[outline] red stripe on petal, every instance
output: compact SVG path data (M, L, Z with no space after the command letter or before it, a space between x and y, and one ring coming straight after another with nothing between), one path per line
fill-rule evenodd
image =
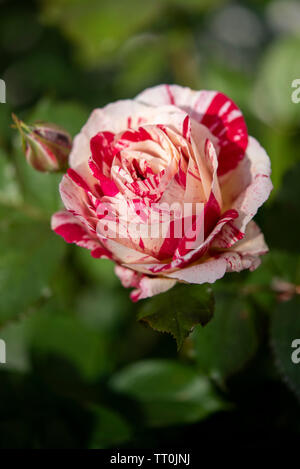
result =
M173 94L169 85L165 85L166 89L170 102L171 105L175 105L175 99Z
M100 132L93 137L90 142L90 147L92 155L92 159L102 172L105 172L105 165L110 169L113 159L114 155L113 150L113 143L115 135L113 133L105 131L106 132Z
M175 178L176 182L184 188L186 187L186 174L184 170L182 168L182 160L180 160L179 164L178 171L175 176Z
M213 193L211 193L208 201L205 206L204 211L204 231L205 239L211 231L212 231L216 224L220 216L221 212L220 207Z
M100 174L99 177L100 184L103 194L108 196L113 197L119 193L119 190L115 183L110 179L105 176Z
M76 243L80 241L84 240L87 234L84 228L79 225L75 223L66 223L56 227L54 230L58 235L62 236L67 243Z
M214 229L207 238L198 248L190 250L185 250L183 244L185 240L184 237L181 241L180 251L178 248L173 259L171 263L165 264L157 265L148 269L153 273L157 275L161 272L168 271L171 269L182 269L187 266L198 260L207 253L209 249L211 244L221 230L224 225L229 222L234 218L238 216L237 210L228 210L218 220ZM181 253L187 253L182 255Z
M189 116L186 116L183 122L183 126L182 133L184 138L190 142L190 121Z
M180 238L174 237L175 229L177 227L177 224L175 228L175 222L171 220L169 227L168 232L163 242L157 255L156 256L159 260L168 259L172 257L177 248L177 247L181 240ZM178 221L181 225L183 222L183 220L177 220L176 222L178 225Z
M125 131L122 135L121 140L126 140L132 142L138 142L148 140L152 140L152 138L150 134L146 131L144 127L139 127L138 130L129 130Z
M88 163L94 177L99 180L102 175L102 173L97 164L90 158Z
M95 178L97 178L100 183L100 186L98 187L98 191L101 195L114 196L119 192L119 190L115 183L110 179L102 174L101 170L99 168L94 162L91 158L89 161L89 166Z
M112 254L106 249L102 247L99 247L91 251L91 256L94 258L101 258L105 257L111 259L112 259Z
M76 171L71 168L69 168L67 172L68 175L72 180L74 182L83 189L87 192L91 192L91 190L88 185L85 181Z
M248 136L246 124L239 108L226 96L221 93L217 93L212 100L208 108L205 112L201 120L202 124L209 128L214 135L219 138L220 149L218 171L218 175L221 175L236 167L239 162L244 156L248 141Z

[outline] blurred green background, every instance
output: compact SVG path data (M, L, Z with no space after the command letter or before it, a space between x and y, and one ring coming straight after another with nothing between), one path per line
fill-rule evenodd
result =
M292 102L292 81L300 76L300 2L293 0L254 1L198 0L60 0L30 1L0 0L0 76L7 85L7 104L0 104L0 337L7 343L7 365L0 364L0 448L126 448L191 447L193 439L202 444L268 445L300 440L300 366L291 362L291 340L300 337L300 300L295 296L281 303L271 287L275 277L299 286L300 280L299 240L300 213L298 204L300 193L300 105ZM195 89L216 89L229 95L243 111L251 134L263 144L271 158L274 189L270 198L256 218L265 235L270 251L257 272L228 275L213 286L216 299L215 317L205 328L198 326L178 354L172 336L158 333L135 320L141 304L133 305L115 277L110 261L93 260L87 251L66 243L49 230L50 215L61 205L57 187L61 176L38 174L26 165L18 137L10 127L12 111L28 122L43 120L59 123L75 136L93 109L118 99L133 97L145 88L163 82L185 85Z

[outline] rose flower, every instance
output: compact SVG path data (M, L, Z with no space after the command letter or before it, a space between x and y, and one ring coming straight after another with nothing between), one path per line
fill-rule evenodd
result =
M214 282L229 271L254 270L260 263L260 256L268 251L262 234L252 218L268 197L272 188L270 177L270 161L265 151L254 138L248 136L243 115L236 105L222 93L211 91L195 91L175 85L161 85L144 91L133 100L122 100L93 111L87 123L75 138L69 160L70 168L60 184L60 191L65 210L54 215L51 228L68 242L87 248L95 258L109 258L116 263L116 273L125 287L134 287L131 296L133 302L169 290L176 282L197 283Z

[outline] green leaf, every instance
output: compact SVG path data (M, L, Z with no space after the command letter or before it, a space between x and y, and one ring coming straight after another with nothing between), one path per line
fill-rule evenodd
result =
M287 302L279 304L272 316L271 327L271 344L274 354L277 367L284 380L297 396L300 400L300 363L294 363L292 359L293 352L297 355L297 349L292 346L293 341L297 338L300 342L300 298L298 296ZM299 342L298 344L298 349L300 348ZM300 351L297 356L300 357Z
M103 449L116 446L129 440L131 436L131 428L124 418L116 412L111 409L101 406L92 406L91 409L94 421L91 438L89 445L89 449Z
M27 310L28 307L48 292L49 281L54 274L56 269L61 261L65 248L64 243L56 236L51 231L48 223L38 221L34 221L14 211L0 209L0 324L9 319L15 318Z
M40 309L31 317L30 331L30 345L35 354L42 356L53 355L59 358L66 360L75 367L82 377L88 381L92 381L96 379L100 376L110 371L112 363L110 349L110 336L84 323L81 318L75 315L58 310L55 302L51 301Z
M258 340L253 315L249 305L245 298L230 294L224 294L216 296L216 304L214 318L205 328L197 327L194 332L192 338L194 345L195 357L200 369L216 380L222 386L227 377L240 370L253 356L257 350Z
M189 334L196 324L200 324L205 325L211 318L213 314L214 304L212 289L206 285L196 286L191 286L180 284L170 290L145 301L138 314L138 319L145 321L154 329L161 332L168 332L176 339L178 349L180 349L184 340Z
M156 0L141 3L140 0L114 0L114 2L107 0L91 0L88 7L79 0L68 0L68 2L57 0L47 0L43 5L43 16L46 21L51 24L58 24L66 35L76 44L81 60L85 63L90 65L94 63L109 58L111 61L111 55L115 53L122 43L132 35L144 30L159 16L161 9L161 4Z
M139 403L147 425L154 426L163 426L184 423L189 423L201 420L213 413L226 408L227 406L216 393L210 381L205 377L198 374L192 367L170 360L149 360L136 363L124 369L112 378L110 384L113 390L131 397Z

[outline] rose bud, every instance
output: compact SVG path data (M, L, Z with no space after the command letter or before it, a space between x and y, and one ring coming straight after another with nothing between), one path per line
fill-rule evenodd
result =
M23 148L28 164L32 166L35 169L42 172L55 172L65 170L68 165L68 158L72 145L72 140L70 135L63 129L54 124L38 122L33 125L27 125L16 116L13 114L12 116L17 128L22 136L22 142Z

